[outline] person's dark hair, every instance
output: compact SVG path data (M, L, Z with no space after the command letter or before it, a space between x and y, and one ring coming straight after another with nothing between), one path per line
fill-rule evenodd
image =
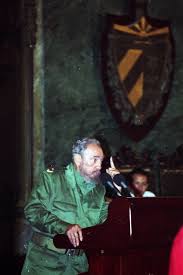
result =
M75 154L77 154L82 155L83 153L86 149L89 144L98 144L96 145L101 146L100 142L97 139L85 137L86 138L81 139L76 141L72 148L72 154L73 158Z
M144 170L144 169L140 167L136 167L138 168L135 168L129 173L127 178L129 186L130 185L131 185L133 181L133 176L137 174L140 175L146 176L149 182L149 173Z

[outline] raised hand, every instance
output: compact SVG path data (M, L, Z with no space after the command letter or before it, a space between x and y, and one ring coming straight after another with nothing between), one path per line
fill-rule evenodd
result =
M112 156L110 158L110 166L107 170L106 168L106 173L107 173L113 178L115 175L120 173L120 171L115 167Z

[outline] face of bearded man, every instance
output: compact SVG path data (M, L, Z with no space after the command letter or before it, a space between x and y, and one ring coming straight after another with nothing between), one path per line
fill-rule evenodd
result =
M102 149L99 145L95 144L89 144L85 150L82 154L81 158L80 163L78 166L78 170L79 170L81 175L88 181L95 180L93 181L98 181L98 180L100 173L102 163L104 156Z

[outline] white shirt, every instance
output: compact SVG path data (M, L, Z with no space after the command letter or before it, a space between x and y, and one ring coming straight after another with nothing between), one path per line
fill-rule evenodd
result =
M145 191L142 197L156 197L154 193L150 191ZM130 193L132 197L134 197L136 196L131 192Z

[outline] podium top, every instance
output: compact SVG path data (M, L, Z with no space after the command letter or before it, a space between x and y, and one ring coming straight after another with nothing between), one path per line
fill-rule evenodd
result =
M183 217L182 213L183 207L183 199L181 198L119 198L114 199L110 204L108 217L106 221L102 224L83 229L83 240L80 245L79 248L85 249L91 251L101 251L112 254L120 254L127 249L138 247L162 247L171 245L171 243L177 232L183 223ZM59 234L54 237L54 245L58 248L73 248L66 235Z

